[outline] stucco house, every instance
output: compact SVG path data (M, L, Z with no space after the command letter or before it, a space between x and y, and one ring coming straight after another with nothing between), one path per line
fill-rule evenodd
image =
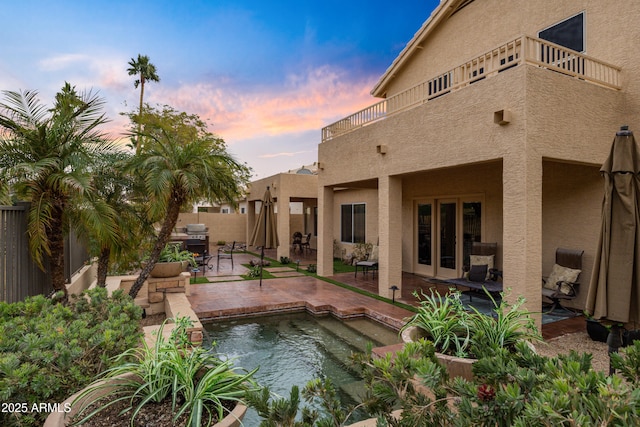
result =
M379 244L379 294L390 297L390 285L402 286L403 272L439 278L460 277L471 241L498 242L497 267L503 271L504 284L516 295L525 295L530 309L538 311L542 302L540 278L552 269L556 247L584 249L581 294L572 302L577 309L583 306L598 238L603 187L599 169L621 124L640 132L640 3L633 0L604 1L598 0L443 0L380 78L371 93L382 101L324 128L318 151L319 242L318 265L320 275L332 276L333 239L347 244L360 240Z
M247 241L251 235L257 221L262 200L268 186L275 203L274 209L276 214L279 245L277 249L277 257L290 257L292 236L295 231L300 232L305 235L311 233L310 247L315 250L317 241L317 197L318 187L317 165L316 163L250 182L249 193L247 197L247 214L246 231Z

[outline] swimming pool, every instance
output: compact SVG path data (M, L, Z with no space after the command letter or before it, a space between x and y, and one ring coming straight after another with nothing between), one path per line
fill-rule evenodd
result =
M211 346L212 341L216 342L215 348L219 353L235 360L235 365L249 370L260 366L255 378L261 385L269 387L272 393L288 398L292 385L298 385L301 390L310 379L329 377L338 391L343 402L353 403L360 400L357 395L362 389L362 381L357 372L350 366L349 357L352 352L361 352L365 350L368 342L372 342L374 347L394 344L400 342L397 332L378 323L364 318L341 321L329 315L317 317L306 313L291 313L213 322L205 325L206 333L204 345ZM249 408L244 421L245 426L259 426L260 419L255 411ZM349 420L354 422L358 419Z

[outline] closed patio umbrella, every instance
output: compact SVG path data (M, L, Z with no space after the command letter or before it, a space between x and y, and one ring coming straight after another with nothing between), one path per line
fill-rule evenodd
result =
M260 285L262 285L262 273L265 248L275 248L279 245L277 233L277 224L274 211L274 203L268 186L262 200L262 204L257 221L252 232L249 244L253 246L261 247Z
M640 160L634 134L624 125L616 134L610 153L600 170L604 178L605 191L602 207L602 217L601 232L586 301L586 311L592 314L594 318L607 321L614 325L608 340L610 352L617 350L621 343L619 324L631 324L635 328L640 321L640 175Z

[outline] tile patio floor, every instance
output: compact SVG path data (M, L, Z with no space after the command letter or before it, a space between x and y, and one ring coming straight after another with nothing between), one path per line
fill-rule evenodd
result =
M191 285L191 295L189 299L196 314L204 321L215 318L253 315L269 312L300 310L306 310L317 313L330 312L339 317L345 318L365 315L399 329L403 323L402 319L413 313L402 308L343 288L296 271L296 267L264 267L277 278L263 280L261 287L258 280L244 281L241 276L249 270L243 265L256 256L245 253L235 253L234 258L234 265L232 269L230 260L221 260L219 271L216 267L216 259L212 259L213 268L199 274L205 274L211 283ZM402 295L396 295L396 300L413 305L417 304L412 294L415 289L426 290L432 286L441 291L448 290L444 286L430 283L420 276L404 273L402 281ZM545 340L565 334L585 330L585 319L581 316L543 325L542 332ZM335 274L331 279L377 294L377 279L370 273L365 277L359 272L356 278L353 272ZM295 254L290 258L300 261L300 270L305 269L310 264L315 264L315 251L305 255ZM275 259L275 250L267 250L265 256Z

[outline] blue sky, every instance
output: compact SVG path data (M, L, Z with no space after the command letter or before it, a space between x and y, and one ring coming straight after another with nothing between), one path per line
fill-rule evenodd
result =
M119 1L47 1L24 0L4 3L2 7L3 22L0 28L0 90L38 90L43 102L49 104L65 80L80 89L96 91L107 100L107 113L111 120L109 131L116 138L126 131L126 122L118 113L136 108L139 94L126 70L128 61L139 54L148 55L157 68L161 82L145 85L145 101L154 104L168 104L179 110L198 114L210 124L210 130L225 139L233 156L253 167L255 177L260 178L316 161L321 128L377 101L368 94L374 84L438 4L440 0L402 0L395 2L371 0L275 1L254 0L192 1Z

